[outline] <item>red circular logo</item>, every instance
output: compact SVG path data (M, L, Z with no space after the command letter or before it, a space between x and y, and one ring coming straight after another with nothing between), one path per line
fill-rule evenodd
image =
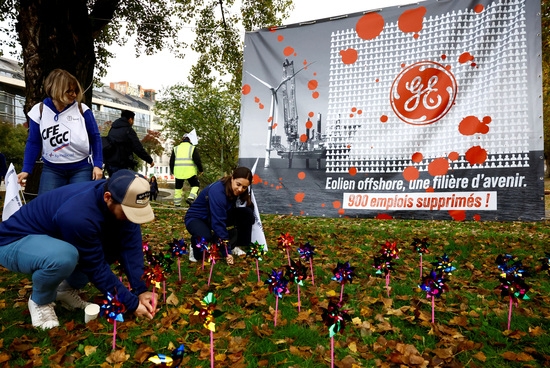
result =
M392 85L390 96L390 100L392 108L395 113L400 119L409 124L416 125L426 125L434 123L446 115L453 105L457 94L457 83L453 74L442 65L438 63L430 61L424 61L412 65L406 68L397 76Z

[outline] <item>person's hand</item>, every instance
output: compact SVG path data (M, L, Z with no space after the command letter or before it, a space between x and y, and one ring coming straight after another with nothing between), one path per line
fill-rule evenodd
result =
M103 171L102 169L98 167L94 167L93 170L92 176L92 180L99 180L103 178Z
M155 307L157 303L156 298L151 292L148 291L143 293L138 296L139 304L137 308L133 313L138 317L145 317L149 319L153 318L156 312Z
M22 186L25 186L25 182L29 174L26 172L22 172L17 175L18 184Z
M151 162L150 166L151 168L155 166L154 163L155 162Z
M232 255L230 254L228 254L226 258L227 264L229 265L233 265L234 263L234 259Z

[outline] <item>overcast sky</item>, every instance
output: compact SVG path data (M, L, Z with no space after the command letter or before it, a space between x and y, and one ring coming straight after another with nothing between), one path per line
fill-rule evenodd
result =
M174 57L168 52L164 51L152 56L142 56L135 58L135 53L131 45L122 48L118 47L110 49L117 56L110 61L111 65L106 76L103 80L106 84L110 82L128 81L133 84L138 84L145 88L151 88L159 92L167 87L179 83L187 83L188 71L197 58L192 54L187 53L186 57L182 60ZM320 19L384 7L414 3L419 1L405 0L340 0L336 1L322 0L294 0L294 9L290 17L284 23L291 24ZM183 31L182 35L191 42L193 38L193 30L189 28Z

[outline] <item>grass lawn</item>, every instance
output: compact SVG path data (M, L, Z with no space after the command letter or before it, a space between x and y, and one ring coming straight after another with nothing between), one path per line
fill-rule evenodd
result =
M62 327L47 331L37 331L31 325L27 307L31 286L30 276L13 274L0 267L0 367L120 367L155 366L146 359L156 353L168 355L182 343L186 348L181 367L210 367L210 333L193 314L194 308L210 291L217 298L217 310L224 313L215 319L214 347L216 367L330 367L331 358L329 330L321 318L331 299L339 301L341 285L331 279L337 262L349 262L356 271L351 283L344 284L343 306L350 318L342 331L334 336L334 358L338 367L541 367L550 365L550 276L540 267L550 240L550 222L476 222L334 219L263 215L262 219L270 249L259 263L261 283L258 279L254 258L238 257L234 266L219 262L215 264L209 286L210 264L192 263L182 257L180 282L176 262L167 275L165 302L162 288L156 290L161 296L159 311L153 321L135 319L128 316L117 324L116 350L112 350L113 326L103 317L84 325L82 311L68 312L56 306ZM297 244L309 242L316 247L313 263L315 285L308 279L300 289L300 312L296 284L289 284L289 292L277 301L264 282L274 270L283 270L288 261L286 253L277 247L277 239L283 232L294 236L296 246L290 251L291 259L298 260ZM511 329L507 329L509 300L500 296L496 256L508 252L517 257L530 272L525 278L530 300L521 300L512 308ZM423 275L427 274L438 257L446 253L456 268L447 281L448 291L435 300L434 323L431 323L432 303L420 289L420 257L411 244L415 238L426 238L430 244L429 253L422 256ZM156 210L157 220L143 227L144 238L155 252L167 252L174 238L188 237L182 222L184 212L158 206ZM401 251L390 275L389 296L383 276L376 275L373 263L386 241L396 242ZM103 299L91 285L82 292L86 298L101 303ZM276 306L278 311L276 327L274 318Z

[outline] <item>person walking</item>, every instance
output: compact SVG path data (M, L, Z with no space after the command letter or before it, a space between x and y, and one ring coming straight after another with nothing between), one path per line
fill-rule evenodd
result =
M157 179L155 175L151 176L149 183L150 183L150 187L151 199L152 200L156 201L159 192Z
M184 220L186 228L191 235L191 241L192 249L189 253L189 260L194 262L201 257L201 250L197 248L197 243L203 239L207 242L214 242L221 241L227 243L227 248L223 247L219 250L231 266L234 262L232 254L240 255L245 253L243 249L249 246L251 242L252 225L255 221L249 187L252 183L252 174L249 168L243 167L238 167L230 175L226 176L203 189L187 211ZM229 244L230 234L227 228L233 226L236 231L236 240L235 244Z
M134 153L140 158L149 164L151 168L155 166L152 157L146 151L141 143L137 134L132 127L134 123L135 113L128 110L123 110L120 117L114 121L108 134L109 139L112 141L116 148L110 156L104 157L105 164L105 168L109 176L113 175L117 171L121 169L128 169L135 170L137 163L134 159L133 155Z
M49 97L32 107L28 114L29 120L29 132L26 143L22 171L17 175L19 184L24 186L24 182L33 171L35 163L40 156L43 162L43 166L38 191L39 195L67 184L93 180L99 180L103 178L103 161L100 135L96 121L92 112L85 104L81 103L83 93L79 82L72 74L62 69L54 69L46 78L44 82L44 91Z
M45 193L23 206L7 220L0 223L0 264L11 271L32 275L32 293L28 301L32 324L35 328L48 329L59 326L59 321L54 309L56 300L69 309L84 309L88 304L79 295L79 290L90 282L104 295L116 295L129 313L153 319L155 300L142 278L144 271L141 228L139 224L153 221L154 214L149 202L149 183L144 177L130 170L119 170L108 179L71 184ZM119 262L126 273L131 289L127 288L109 266L115 262Z
M187 204L191 205L197 197L200 184L197 174L202 174L203 168L198 150L196 148L191 142L188 134L185 134L182 139L182 142L173 148L170 160L170 169L175 178L174 205L175 207L181 206L183 195L183 186L186 179L191 187L190 192L186 200Z

